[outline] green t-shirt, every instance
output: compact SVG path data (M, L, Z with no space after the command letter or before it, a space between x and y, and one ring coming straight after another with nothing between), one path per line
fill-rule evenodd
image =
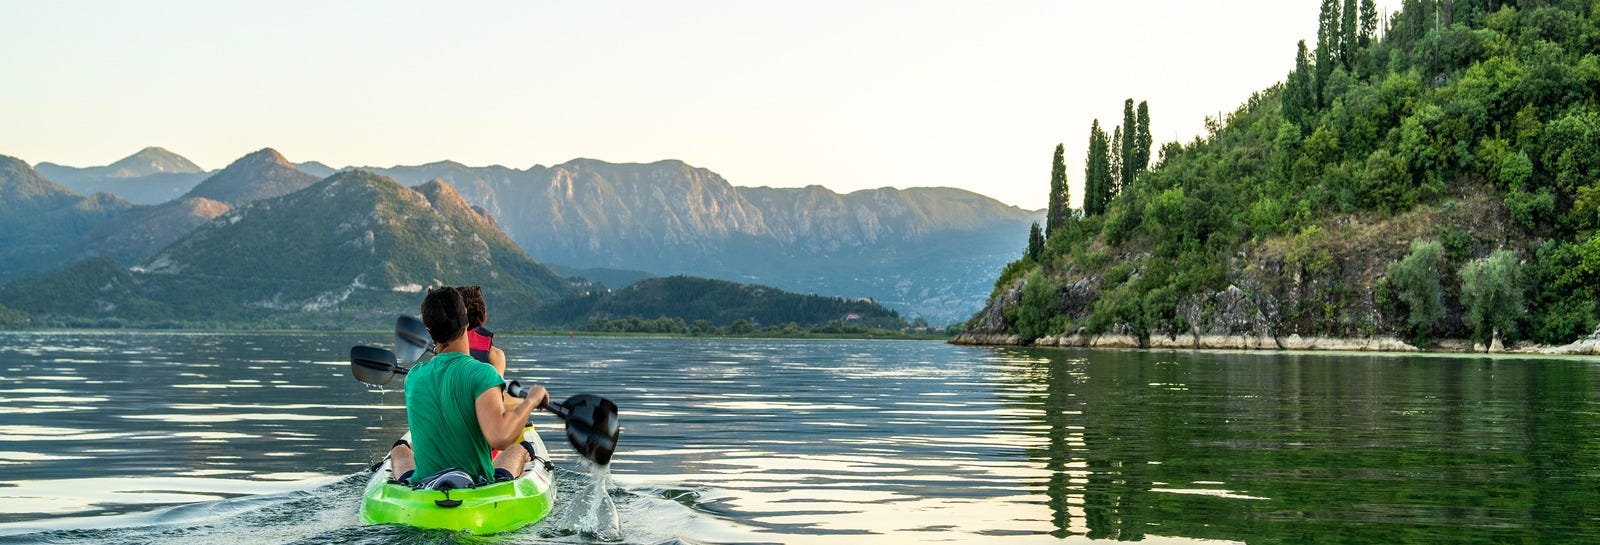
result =
M475 410L475 399L487 390L503 386L503 379L493 367L478 361L467 354L450 352L442 354L412 368L406 377L405 392L407 416L416 464L413 481L445 469L458 468L466 471L481 480L492 480L494 476L490 455L491 449L483 435Z

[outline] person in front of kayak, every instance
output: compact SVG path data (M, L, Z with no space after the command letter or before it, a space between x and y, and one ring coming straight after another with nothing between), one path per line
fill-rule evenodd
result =
M516 407L508 407L502 402L503 378L493 367L481 364L469 355L467 308L461 293L452 287L430 289L422 304L422 319L437 348L437 356L412 368L407 375L405 393L407 419L413 444L397 443L390 452L393 473L398 481L411 482L452 468L464 470L480 483L517 478L534 454L533 446L525 441L516 449L531 411L546 404L549 396L542 386L531 386L527 395ZM491 448L503 450L491 459Z
M468 326L467 334L470 348L470 354L476 359L493 366L502 376L506 376L506 362L504 352L493 344L493 332L484 327L487 317L486 303L480 286L461 286L457 288L463 296L467 310Z

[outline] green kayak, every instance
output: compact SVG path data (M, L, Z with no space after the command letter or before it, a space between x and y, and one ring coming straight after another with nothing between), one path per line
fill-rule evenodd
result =
M360 513L361 521L366 524L394 523L423 528L456 530L481 535L511 531L538 522L552 510L556 498L552 471L546 463L549 453L533 427L524 429L524 439L534 444L539 460L532 461L519 478L470 488L459 488L447 491L415 489L407 485L389 483L392 478L389 461L385 460L371 478L366 488Z

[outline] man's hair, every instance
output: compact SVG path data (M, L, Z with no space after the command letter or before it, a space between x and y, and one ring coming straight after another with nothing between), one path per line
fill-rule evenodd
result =
M436 344L449 342L456 339L463 333L468 322L466 306L461 295L455 288L446 286L430 289L424 299L421 306L422 321Z
M466 310L468 329L474 329L483 326L486 320L486 304L480 286L457 286L457 290L463 298Z

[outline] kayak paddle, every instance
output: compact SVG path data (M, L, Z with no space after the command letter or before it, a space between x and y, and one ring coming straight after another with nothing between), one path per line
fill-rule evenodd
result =
M585 458L601 465L608 465L613 454L620 431L617 405L608 399L590 394L578 394L560 403L548 402L542 407L566 422L566 434L570 444ZM525 398L528 392L516 380L506 381L506 392L513 397Z
M566 434L570 444L582 457L601 465L607 465L612 457L620 431L617 405L609 399L590 394L578 394L560 403L548 401L541 407L564 421ZM395 353L378 347L358 345L351 348L351 367L353 376L363 383L382 386L389 383L395 375L405 375L410 370L398 364ZM514 397L525 398L528 390L513 379L505 382L505 392Z
M395 326L396 344L396 349L399 360L408 364L416 362L425 354L434 351L434 347L427 329L421 320L413 316L403 315L398 318Z

